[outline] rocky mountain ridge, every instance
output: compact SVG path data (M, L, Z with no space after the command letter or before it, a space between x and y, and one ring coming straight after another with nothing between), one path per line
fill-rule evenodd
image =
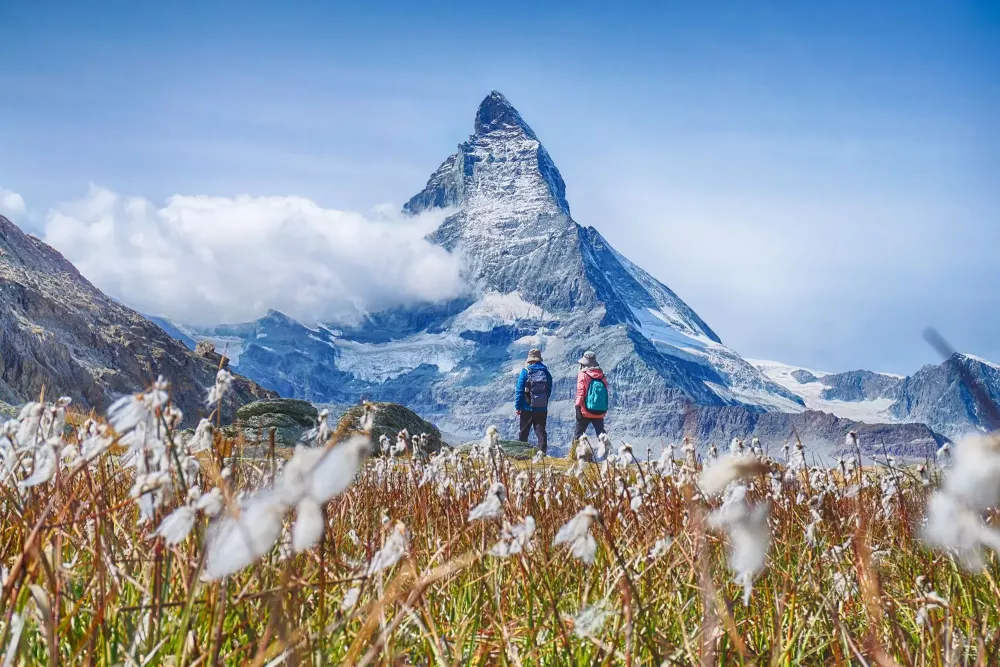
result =
M991 427L969 388L961 378L963 372L976 380L993 403L1000 406L1000 366L972 355L957 353L940 364L928 364L906 377L862 370L832 374L789 366L775 362L753 362L770 378L801 397L808 408L825 411L866 422L913 423L927 424L936 432L954 439L971 430Z
M61 254L35 237L24 234L12 221L0 215L0 401L15 404L38 398L44 387L47 396L70 396L78 406L103 410L120 395L141 390L162 374L171 381L174 399L184 412L188 423L207 410L203 402L208 388L214 383L219 357L198 355L138 313L103 294L87 280ZM230 417L240 403L276 395L244 377L235 378L233 390L223 406L224 417Z

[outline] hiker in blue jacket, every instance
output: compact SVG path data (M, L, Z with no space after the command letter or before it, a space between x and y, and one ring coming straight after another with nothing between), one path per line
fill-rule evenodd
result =
M548 404L552 388L552 376L542 361L541 350L532 348L528 354L525 367L521 371L518 377L515 392L515 409L519 417L519 440L527 443L529 433L533 426L538 441L537 448L544 456L547 452L547 434L546 429Z

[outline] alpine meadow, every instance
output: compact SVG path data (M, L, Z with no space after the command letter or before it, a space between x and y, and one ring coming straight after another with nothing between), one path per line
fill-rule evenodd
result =
M0 347L0 667L428 666L442 667L689 666L985 667L1000 664L1000 294L995 288L1000 211L1000 12L986 3L523 3L230 3L40 3L6 0L0 14Z

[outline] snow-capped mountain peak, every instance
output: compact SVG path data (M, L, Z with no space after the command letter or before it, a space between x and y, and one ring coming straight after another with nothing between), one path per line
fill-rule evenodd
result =
M555 381L549 411L550 435L568 445L573 419L577 360L584 350L594 350L611 384L612 407L608 420L617 436L646 441L692 435L700 441L753 434L774 438L815 437L841 447L844 433L858 423L806 410L819 392L853 390L850 380L833 389L816 381L814 398L784 376L764 373L734 351L671 289L619 253L594 227L583 228L572 219L563 178L537 136L503 94L494 91L478 106L472 135L432 173L424 188L403 207L411 214L435 208L453 211L427 239L461 255L471 295L453 301L374 313L361 325L329 324L313 330L272 314L253 325L202 331L202 336L240 336L244 341L239 367L244 372L283 393L319 402L348 403L364 398L402 402L451 433L477 435L493 423L512 436L514 383L529 348L539 347ZM882 439L898 437L900 446L935 444L927 428L874 427ZM893 382L878 378L862 378L866 392Z
M494 90L482 101L477 111L475 121L475 133L480 136L504 128L513 128L522 132L531 139L537 139L534 133L517 111L510 103L505 96L498 91Z

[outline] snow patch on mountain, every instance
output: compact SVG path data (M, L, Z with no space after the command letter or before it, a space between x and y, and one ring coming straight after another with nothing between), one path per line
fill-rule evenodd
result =
M980 363L993 369L1000 370L1000 364L995 363L990 361L986 359L975 355L964 353L960 353L960 356L966 359Z
M500 325L514 323L520 320L544 320L553 318L541 308L524 300L518 292L502 294L494 291L486 293L468 308L456 317L450 328L457 331L489 331Z
M889 412L889 408L897 401L893 398L883 398L861 401L847 401L827 399L822 396L827 389L827 385L819 381L801 381L795 376L806 377L805 373L817 378L833 375L832 373L788 365L779 362L759 360L747 360L775 382L803 399L806 409L826 412L842 418L868 423L895 423L900 421Z
M360 343L342 339L333 344L338 351L337 368L367 382L381 382L402 376L424 364L435 366L440 373L451 373L475 349L475 343L452 334L437 334L423 333L402 340L379 344Z

